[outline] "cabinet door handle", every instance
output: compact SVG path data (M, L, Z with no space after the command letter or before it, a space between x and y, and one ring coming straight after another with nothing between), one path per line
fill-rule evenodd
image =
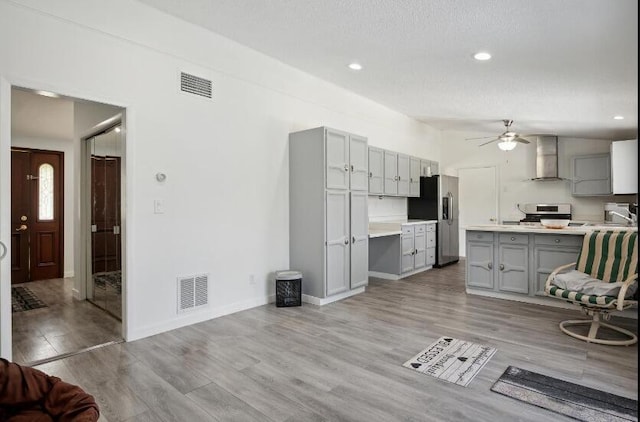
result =
M369 172L369 178L372 178L373 175L372 172Z
M354 165L352 165L350 166L351 172L354 172Z
M349 243L349 239L347 238L349 237L345 238L344 243L346 245L350 244Z
M344 164L344 171L347 172L349 171L349 166L346 164Z
M356 239L354 235L352 238L352 243L355 244L356 243Z
M511 241L515 241L517 239L515 237L511 237Z
M488 263L488 269L492 269L493 267L492 263Z
M555 239L555 243L560 243L560 239Z
M400 181L401 180L401 176L398 176L398 179L396 180Z
M499 268L501 272L502 271L503 271L505 267L504 268L504 264L500 264Z

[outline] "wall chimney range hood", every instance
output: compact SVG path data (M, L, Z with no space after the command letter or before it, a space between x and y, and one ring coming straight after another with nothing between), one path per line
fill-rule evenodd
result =
M558 176L558 140L557 136L537 136L536 159L536 177L530 180L539 181L548 181L565 180Z

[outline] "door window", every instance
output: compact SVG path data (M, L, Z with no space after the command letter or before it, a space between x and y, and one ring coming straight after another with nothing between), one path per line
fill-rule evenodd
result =
M40 221L52 221L54 218L54 169L51 164L43 164L39 166L38 177L38 190L39 194L38 199L38 217Z

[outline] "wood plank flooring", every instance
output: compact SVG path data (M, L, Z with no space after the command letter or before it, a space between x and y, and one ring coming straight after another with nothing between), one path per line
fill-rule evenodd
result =
M395 281L372 279L365 293L322 307L306 304L301 307L283 308L267 305L136 341L114 345L40 366L39 369L79 385L96 397L101 409L101 421L415 421L562 421L571 419L490 391L491 384L511 365L636 399L638 395L637 346L619 347L588 344L560 333L558 321L580 317L578 311L465 295L464 290L464 267L462 263ZM495 355L466 388L411 371L400 365L443 334L498 348ZM637 332L637 320L619 319L614 321Z
M12 313L12 343L13 361L22 364L80 350L92 346L122 339L120 321L87 301L74 300L72 294L73 278L64 278L39 281L17 284L31 289L48 307Z

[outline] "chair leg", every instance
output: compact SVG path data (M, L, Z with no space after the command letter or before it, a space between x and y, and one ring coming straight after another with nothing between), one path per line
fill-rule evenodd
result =
M566 334L584 341L592 343L608 345L622 345L626 346L634 344L637 342L637 336L630 331L607 323L602 322L600 316L601 312L607 312L597 309L587 311L594 316L592 320L572 320L562 321L559 325L560 330ZM622 340L609 340L597 338L597 334L600 327L604 327L621 333L628 337L628 339ZM568 327L577 325L590 325L589 332L587 337L572 331L567 328Z

